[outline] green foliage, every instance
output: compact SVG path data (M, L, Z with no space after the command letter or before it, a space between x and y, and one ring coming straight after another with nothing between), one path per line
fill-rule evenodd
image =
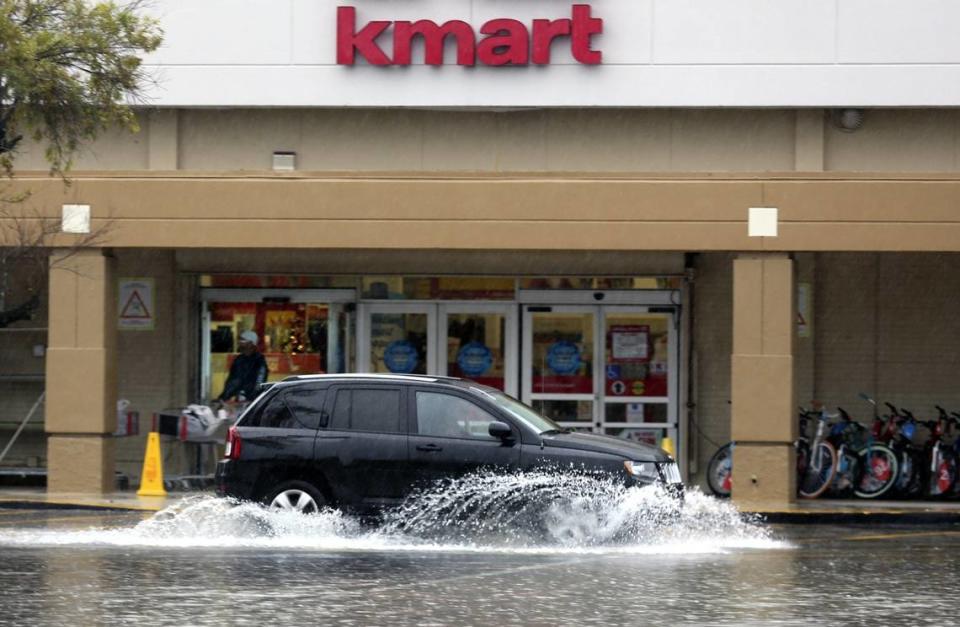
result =
M141 65L141 56L158 48L161 41L161 32L155 19L140 14L141 0L119 5L111 1L69 0L0 0L0 167L12 174L18 136L26 134L45 147L45 155L52 172L62 174L68 170L76 150L110 126L117 125L136 131L138 122L128 104L141 100L148 79Z

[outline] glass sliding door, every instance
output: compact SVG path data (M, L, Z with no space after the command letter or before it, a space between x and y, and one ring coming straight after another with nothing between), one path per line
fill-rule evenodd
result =
M603 365L604 384L602 398L603 406L600 418L602 432L608 435L659 445L665 435L672 437L676 442L675 397L677 360L678 356L673 312L651 312L628 307L606 307L601 310L604 336Z
M509 305L485 304L440 304L439 309L439 372L446 376L466 378L504 391L515 396L517 392L517 345L516 308Z
M598 397L598 378L595 371L597 342L597 308L587 306L564 306L542 307L524 306L524 350L523 399L543 414L564 426L579 430L594 430L598 427L595 408Z
M522 400L565 427L659 445L665 435L676 441L678 430L678 387L679 349L675 309L624 305L523 305L523 324Z
M397 304L365 303L360 305L358 324L359 342L359 370L364 372L448 376L470 379L515 395L517 391L517 332L515 306L489 303L407 303Z
M429 304L375 304L361 306L360 357L359 369L366 372L392 374L418 374L423 375L435 373L437 367L436 346L436 307Z

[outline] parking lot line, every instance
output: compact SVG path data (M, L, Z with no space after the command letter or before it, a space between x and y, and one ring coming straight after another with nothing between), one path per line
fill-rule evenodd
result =
M944 530L940 531L907 532L883 534L877 534L858 536L852 536L844 539L852 541L858 541L881 540L914 537L922 537L927 536L931 537L942 536L960 536L960 531L951 531Z

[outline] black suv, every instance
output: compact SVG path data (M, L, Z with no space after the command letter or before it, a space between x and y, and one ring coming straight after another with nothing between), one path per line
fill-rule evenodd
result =
M483 469L496 469L508 472L546 468L565 469L574 468L622 478L626 485L660 484L682 499L683 488L677 465L668 454L657 448L604 436L570 432L501 391L464 380L440 377L350 374L290 377L261 394L228 432L225 457L216 467L217 494L266 503L273 508L312 512L325 505L363 512L397 504L416 487Z

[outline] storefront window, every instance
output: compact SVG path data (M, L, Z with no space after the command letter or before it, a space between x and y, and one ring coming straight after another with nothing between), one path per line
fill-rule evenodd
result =
M583 430L590 431L593 426L593 405L592 401L572 400L534 400L531 405L541 414L557 422L573 428L569 423L583 423Z
M223 390L232 364L238 353L241 333L252 330L257 336L257 349L264 355L269 372L268 381L276 381L292 375L347 371L352 365L348 352L349 319L341 306L317 303L266 302L209 302L209 389L205 391L209 397L215 397Z
M605 391L606 397L666 397L668 393L669 349L669 327L671 318L665 315L638 313L608 313L605 317Z
M342 288L353 289L357 286L358 278L354 276L325 276L303 275L260 275L256 274L244 275L210 274L200 276L200 286L206 288L232 288L277 289L281 288L300 289L333 289Z
M649 290L680 289L682 282L681 277L534 277L519 279L519 288L525 290L579 290L583 289L594 290Z
M592 313L536 313L533 318L532 375L532 393L537 394L589 394L593 392L594 317Z
M429 316L425 313L372 313L370 320L370 356L371 372L378 373L411 374L427 374L427 351Z
M466 378L501 390L505 389L506 316L498 313L449 313L446 319L447 376Z
M604 421L610 423L668 423L668 405L664 403L634 403L606 403Z
M507 277L423 277L382 276L380 277L362 277L362 298L382 300L512 300L515 296L515 279Z
M654 446L660 447L662 442L663 438L669 434L669 429L618 428L605 429L605 434L621 439L648 444Z

